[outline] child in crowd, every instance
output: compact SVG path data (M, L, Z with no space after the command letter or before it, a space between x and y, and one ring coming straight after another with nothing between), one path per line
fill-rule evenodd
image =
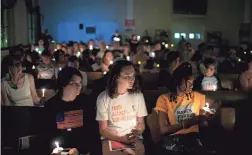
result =
M206 58L204 62L204 66L205 68L204 73L199 76L198 77L194 82L194 86L196 90L210 91L214 91L222 89L221 88L221 81L219 77L216 73L216 64L215 60L211 58Z

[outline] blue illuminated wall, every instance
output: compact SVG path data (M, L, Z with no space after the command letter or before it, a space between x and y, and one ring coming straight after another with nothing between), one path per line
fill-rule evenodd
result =
M112 35L116 29L123 30L124 28L124 20L126 16L126 0L40 0L40 4L42 17L42 29L48 28L50 33L57 42L67 41L71 40L80 41L87 41L90 39L101 39L109 42ZM86 34L86 27L95 25L96 29L96 34ZM79 24L83 24L84 27L81 31L79 28Z

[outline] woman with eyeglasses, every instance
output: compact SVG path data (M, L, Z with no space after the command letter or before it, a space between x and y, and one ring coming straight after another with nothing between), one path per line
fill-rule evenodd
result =
M97 112L96 119L99 123L99 130L101 135L102 143L102 149L103 155L122 155L126 154L143 155L144 153L144 147L142 143L142 134L145 129L144 118L147 114L145 102L143 95L140 91L136 77L136 73L132 63L128 61L124 60L117 60L113 65L110 71L108 79L107 89L100 94L97 99ZM127 145L127 148L121 148L118 150L114 150L113 144L116 143L122 145ZM112 146L112 148L109 147Z
M34 104L38 104L43 101L42 100L37 94L35 87L34 79L32 75L24 73L23 72L22 64L21 60L17 58L10 55L7 58L7 62L8 62L7 66L9 71L8 76L2 79L1 84L2 105L9 106L34 106Z
M46 112L46 119L47 125L45 128L46 141L47 145L51 145L47 148L52 153L55 147L54 142L58 142L60 146L65 149L70 148L68 154L71 155L84 154L88 154L93 146L97 146L99 144L93 144L99 140L99 136L95 141L95 124L97 124L95 120L95 109L88 97L84 94L80 94L83 79L81 74L78 69L71 67L64 67L59 73L57 81L58 83L58 92L56 95L46 102L45 106ZM57 151L52 154L57 154Z

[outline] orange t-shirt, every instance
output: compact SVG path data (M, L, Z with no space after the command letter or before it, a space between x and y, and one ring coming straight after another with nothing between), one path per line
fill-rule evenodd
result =
M169 119L169 123L172 125L181 123L185 120L189 119L193 117L193 115L199 115L200 109L204 107L205 106L206 96L197 92L192 92L191 95L191 97L189 97L189 101L186 95L182 97L177 96L177 103L173 102L170 102L170 94L164 94L160 96L158 98L155 110L157 110L163 112L167 114ZM199 128L198 125L194 125L194 126L189 127L191 128L181 130L171 135L180 134L184 134L192 132L199 132Z

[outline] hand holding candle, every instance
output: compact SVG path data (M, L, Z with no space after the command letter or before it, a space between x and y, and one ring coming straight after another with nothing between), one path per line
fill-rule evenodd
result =
M63 151L63 148L59 146L59 142L55 141L56 148L53 150L52 154L58 154Z
M210 114L215 114L216 110L215 112L215 109L211 109L208 102L207 104L206 102L206 104L202 109L206 112Z

